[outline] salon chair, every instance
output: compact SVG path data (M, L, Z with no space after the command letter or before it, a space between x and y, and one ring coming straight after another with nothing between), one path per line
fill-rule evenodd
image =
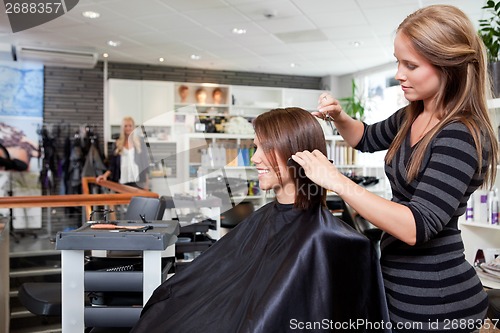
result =
M254 204L249 201L243 201L226 211L221 214L221 227L228 229L231 229L235 227L243 220L248 216L254 212Z
M49 282L31 282L20 285L18 298L21 303L27 310L36 315L43 316L61 316L61 283ZM161 220L168 205L168 198L160 197L162 198L138 197L132 197L127 209L125 216L125 220L141 220L141 215L147 220ZM120 257L138 255L132 251L108 251L110 255L116 255ZM89 262L93 260L106 260L106 258L91 258ZM142 304L142 297L140 301Z
M380 256L379 244L383 231L380 229L374 226L368 221L361 216L356 212L343 200L339 197L334 197L327 200L327 206L331 211L335 211L341 213L341 219L356 230L366 236L372 243L375 247Z

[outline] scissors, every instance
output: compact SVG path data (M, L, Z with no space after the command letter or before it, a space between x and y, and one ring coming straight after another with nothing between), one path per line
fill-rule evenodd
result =
M324 115L324 116L323 120L328 123L332 131L332 134L336 133L335 132L333 124L334 118L330 116L330 115L327 111ZM327 97L326 95L321 98L326 101L327 101Z
M326 121L329 125L332 131L332 134L336 133L335 132L333 124L334 119L328 114L330 113L326 113L325 118L324 116L325 123Z

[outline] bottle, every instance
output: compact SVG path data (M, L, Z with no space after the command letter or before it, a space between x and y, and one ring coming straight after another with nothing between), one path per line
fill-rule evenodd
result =
M498 205L499 205L498 195L497 193L498 191L495 187L495 190L490 192L491 194L492 192L491 207L491 211L490 209L491 217L491 224L493 225L497 225L499 221L498 220L498 213L499 209Z
M205 170L203 167L199 167L197 171L197 182L198 180L197 187L197 196L198 200L202 200L206 199L206 187Z
M250 161L249 150L247 146L245 145L243 145L242 151L244 166L250 166Z
M214 143L213 146L213 160L214 160L213 164L214 168L219 168L220 166L220 161L221 159L219 153L220 155L219 145L216 143Z
M208 167L209 165L208 157L206 149L201 149L201 166L204 167Z
M255 146L253 145L251 145L249 149L249 164L250 166L254 166L254 163L252 162L252 158L255 152Z
M228 151L227 160L228 161L227 164L229 166L238 166L238 157L236 144L231 144L229 148L228 146L227 153Z
M226 159L226 148L225 148L223 143L220 143L219 146L218 150L219 160L219 166L223 168L224 167L225 167L227 162Z
M474 197L472 194L469 198L469 199L467 202L466 213L465 218L466 222L474 222Z
M489 219L488 215L488 191L486 190L477 190L474 194L474 218L475 222L486 224L487 224Z
M237 150L237 165L240 166L245 166L245 163L243 155L243 149L240 145Z
M214 152L213 145L211 142L208 146L207 153L208 156L207 160L209 164L208 167L213 168L214 168Z

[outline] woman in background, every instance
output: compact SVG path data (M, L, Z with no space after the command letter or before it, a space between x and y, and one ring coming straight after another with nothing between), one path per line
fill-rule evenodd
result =
M474 191L482 185L492 184L495 178L498 149L497 139L488 113L487 92L489 85L485 48L473 24L462 11L453 6L437 5L423 8L408 16L398 27L394 43L394 54L399 65L395 78L399 81L409 105L399 110L387 119L378 123L367 125L348 116L337 101L328 94L321 94L318 117L332 117L338 131L349 145L365 152L388 150L385 159L385 171L392 189L393 200L386 200L362 188L340 173L319 150L299 152L292 158L305 169L307 176L318 184L336 193L359 214L385 232L381 241L381 263L391 320L395 331L428 332L469 332L481 327L488 307L487 296L473 267L465 260L463 243L458 225L458 218L465 213L467 202Z
M97 177L97 183L107 179L111 176L110 180L126 185L147 189L149 185L148 166L148 157L145 144L141 137L135 132L135 123L132 117L123 117L120 135L116 141L114 146L112 155L110 159L110 167L104 174Z

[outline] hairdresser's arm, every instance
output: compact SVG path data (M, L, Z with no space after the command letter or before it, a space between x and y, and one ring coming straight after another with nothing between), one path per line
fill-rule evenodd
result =
M374 225L402 241L413 246L416 242L416 226L414 217L411 211L407 206L390 201L372 193L355 183L338 171L336 167L320 152L316 150L311 153L310 151L299 152L291 157L303 167L307 176L313 181L323 187L335 192L348 204L362 216Z
M318 112L312 113L319 118L324 119L327 114L334 119L334 123L339 133L343 138L351 147L355 147L360 141L363 135L364 130L364 126L362 122L351 117L344 112L338 100L334 99L329 93L322 93L319 98L318 105Z

